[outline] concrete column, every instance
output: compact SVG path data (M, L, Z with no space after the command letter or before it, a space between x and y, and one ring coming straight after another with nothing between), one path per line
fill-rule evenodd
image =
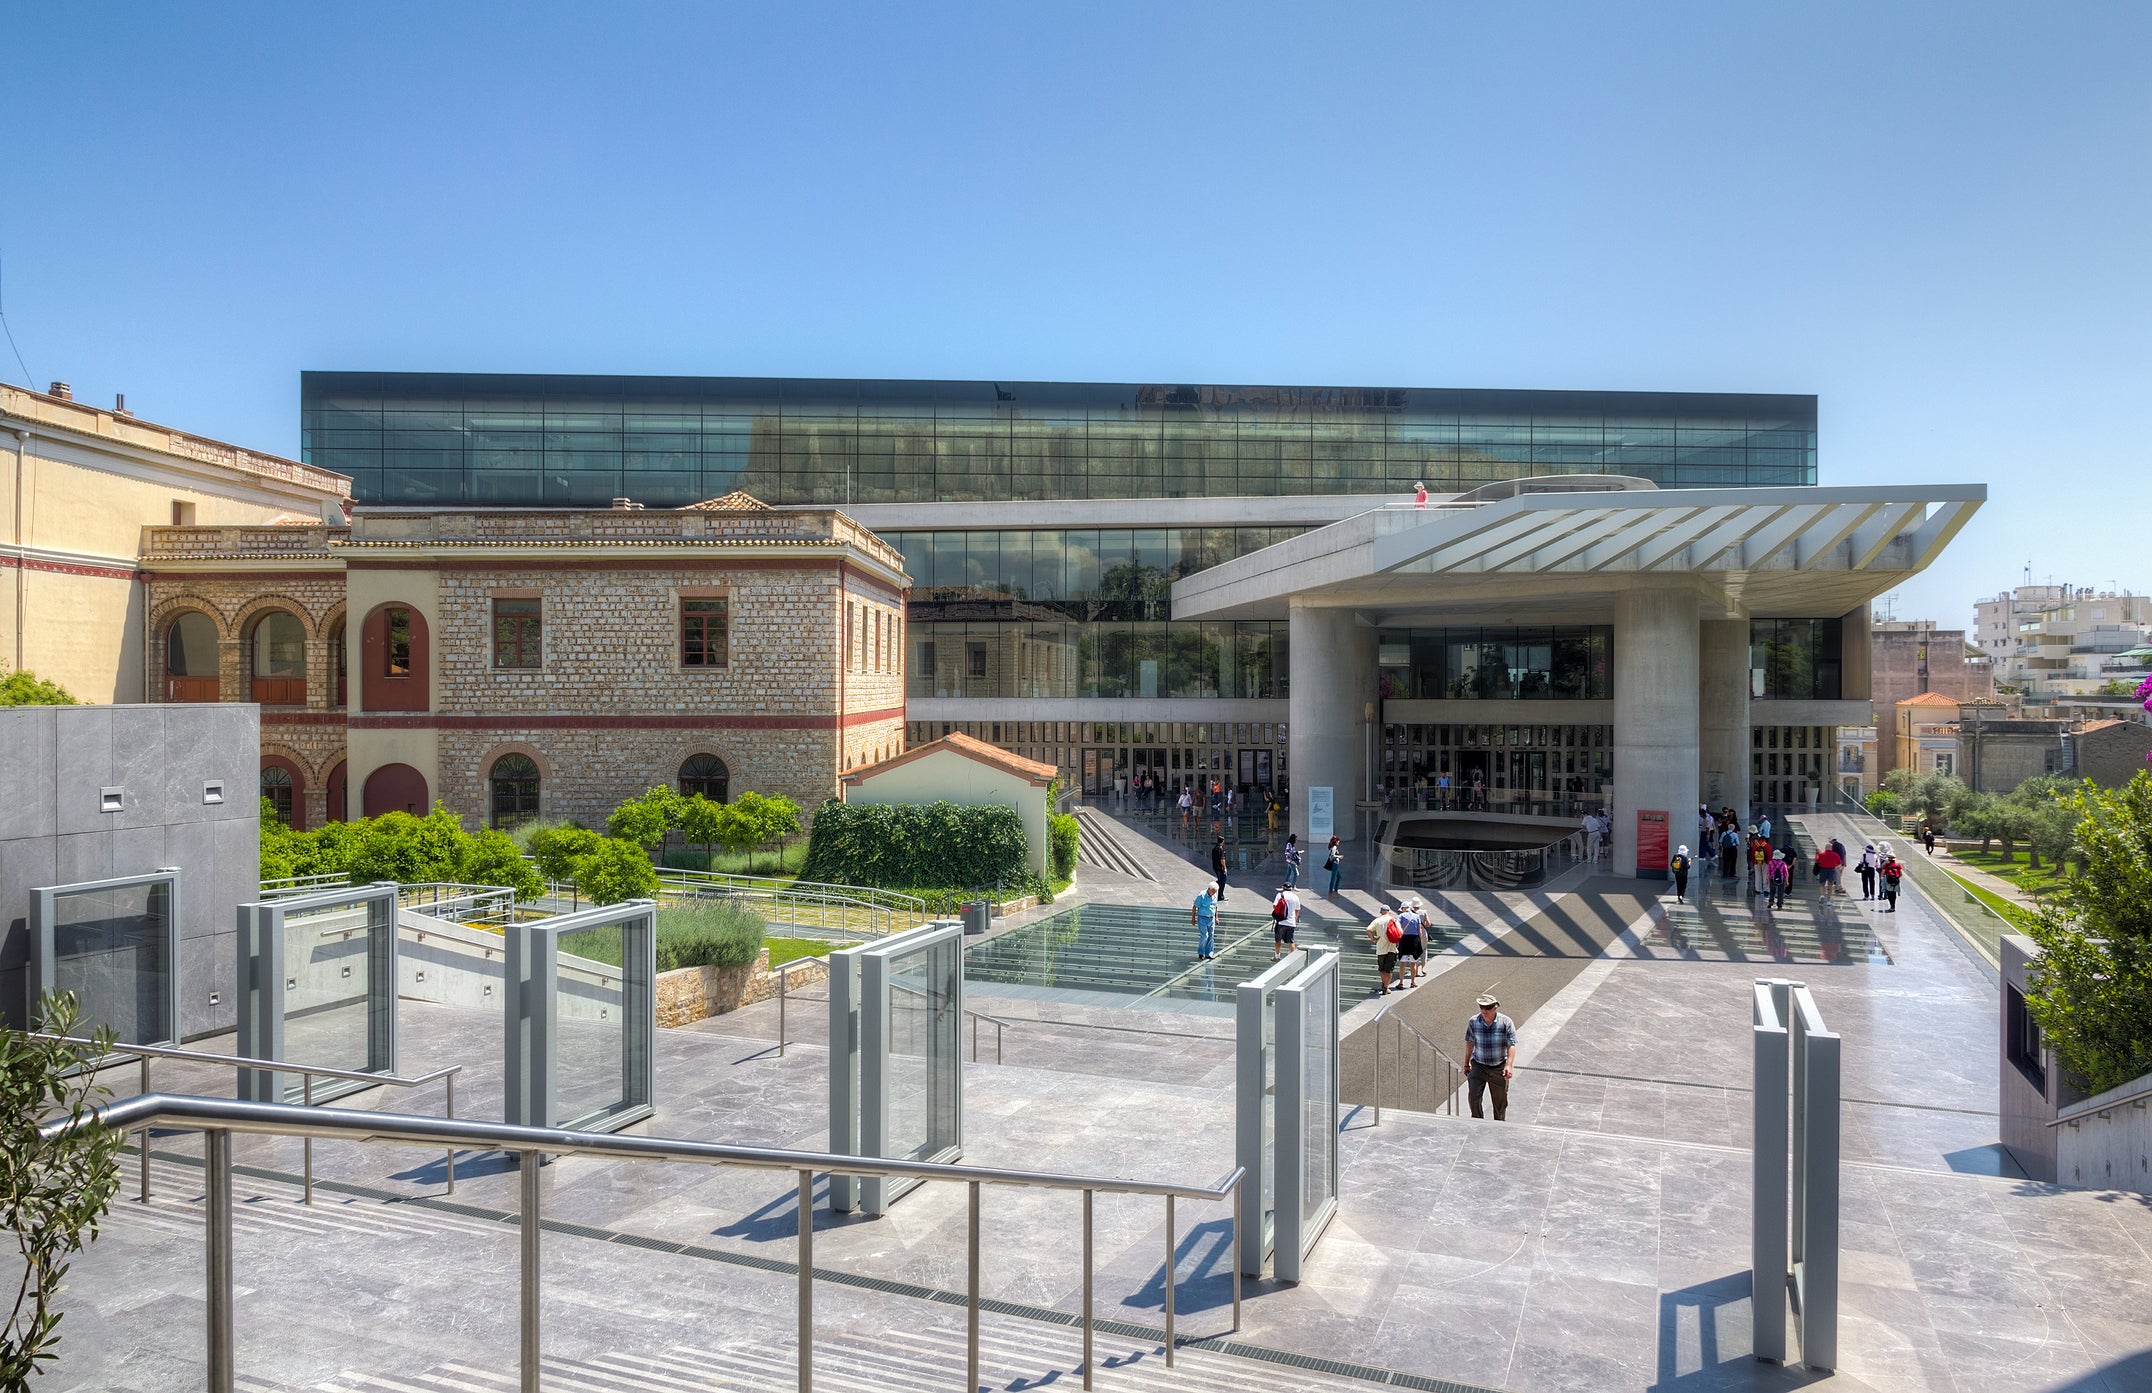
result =
M1712 621L1699 624L1700 666L1699 702L1701 799L1715 808L1731 804L1745 827L1750 819L1750 773L1749 646L1750 626L1746 620Z
M1873 646L1870 606L1863 604L1845 614L1841 620L1841 695L1843 699L1872 702L1872 668ZM1875 723L1875 713L1871 706L1871 723Z
M1313 840L1308 826L1308 789L1325 785L1333 789L1334 829L1348 843L1364 838L1364 819L1354 804L1367 797L1370 729L1364 712L1375 696L1377 655L1374 629L1360 624L1351 609L1307 607L1294 597L1289 607L1290 683L1288 703L1291 827L1307 843Z
M1613 871L1621 875L1637 871L1637 813L1643 809L1667 814L1669 850L1687 842L1694 853L1699 787L1698 701L1700 678L1698 603L1692 590L1668 587L1627 589L1616 592L1614 611L1614 698Z

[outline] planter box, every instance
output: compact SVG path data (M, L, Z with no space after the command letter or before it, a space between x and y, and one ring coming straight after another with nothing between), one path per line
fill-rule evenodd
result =
M680 1026L772 998L778 994L779 974L768 971L766 950L753 965L739 968L691 967L662 972L656 977L656 1008L658 1024L663 1027ZM827 980L827 963L792 968L790 975L794 986Z

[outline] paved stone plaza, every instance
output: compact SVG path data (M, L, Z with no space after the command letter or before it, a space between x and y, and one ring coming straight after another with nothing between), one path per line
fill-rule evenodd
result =
M1430 1035L1457 1033L1443 1002L1492 982L1520 1022L1523 1063L1507 1125L1355 1106L1345 1114L1343 1207L1298 1287L1249 1283L1244 1330L1232 1337L1223 1206L1181 1205L1177 1258L1183 1366L1167 1376L1161 1358L1163 1215L1159 1201L1099 1200L1100 1388L1484 1388L1553 1393L1622 1389L2152 1389L2152 1210L2142 1197L2028 1183L1995 1145L1994 987L1917 899L1896 916L1865 915L1890 963L1735 962L1671 942L1648 886L1602 878L1508 907L1511 927L1465 939L1419 991ZM494 1156L462 1157L455 1200L443 1201L440 1154L322 1143L315 1209L296 1203L297 1143L239 1139L238 1365L249 1388L493 1389L514 1387L517 1177ZM564 1159L546 1170L548 1386L580 1389L790 1387L793 1199L787 1176ZM967 1075L967 1161L1209 1183L1232 1166L1230 1019L1026 998L987 999L971 1003L1009 1021L998 1066L989 1030ZM1748 1349L1748 983L1759 974L1803 977L1845 1043L1842 1368L1832 1377L1755 1363ZM818 1214L817 1332L825 1386L930 1388L962 1381L963 1192L944 1186L914 1193L878 1222ZM43 1387L144 1390L199 1386L202 1333L199 1141L158 1137L157 1198L146 1207L124 1197L74 1273L63 1360ZM774 1002L661 1034L657 1134L820 1150L827 1138L820 1002L793 1002L780 1058ZM994 1189L985 1194L985 1289L994 1300L982 1379L995 1389L1077 1384L1078 1226L1075 1196ZM463 1062L459 1113L499 1117L498 1021L405 1003L406 1070ZM1122 902L1179 903L1184 876L1145 854L1152 880L1088 870L1087 895ZM166 1065L157 1086L229 1093L228 1078ZM1608 932L1610 908L1627 901L1636 916Z

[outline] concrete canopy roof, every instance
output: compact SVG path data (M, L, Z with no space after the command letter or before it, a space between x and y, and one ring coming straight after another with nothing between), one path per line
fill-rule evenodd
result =
M1689 582L1699 589L1707 617L1820 617L1847 613L1928 566L1986 499L1984 484L1531 493L1485 504L1395 505L1374 509L1184 578L1173 585L1173 618L1280 618L1294 596L1306 605L1361 609L1380 624L1440 623L1476 616L1491 622L1588 622L1611 617L1614 591L1641 583Z

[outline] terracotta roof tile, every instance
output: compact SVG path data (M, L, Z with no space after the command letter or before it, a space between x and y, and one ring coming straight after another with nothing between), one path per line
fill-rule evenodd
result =
M1915 705L1920 706L1945 706L1956 707L1962 704L1958 700L1933 692L1926 692L1896 703L1901 706Z
M771 506L743 491L736 490L726 494L684 506L686 510L721 512L769 512L774 510Z
M1026 758L961 733L953 733L939 739L916 746L893 758L858 768L844 775L844 782L849 785L936 752L946 750L1027 779L1036 785L1046 786L1060 775L1057 766Z

